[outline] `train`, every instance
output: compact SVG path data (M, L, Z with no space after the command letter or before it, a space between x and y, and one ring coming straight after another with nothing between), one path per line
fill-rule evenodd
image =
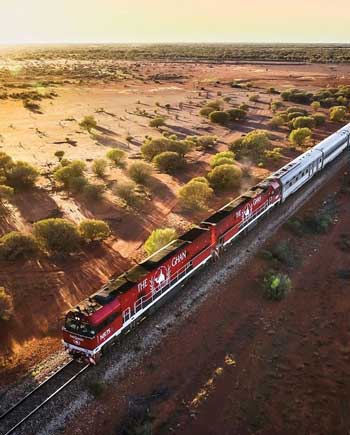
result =
M244 234L273 209L283 203L346 150L350 150L350 123L349 123L278 170L240 196L229 202L203 221L138 264L116 277L112 278L96 292L67 312L62 330L64 347L73 358L93 364L97 363L103 353L122 336L128 332L162 304L192 276L212 261L217 261L223 251L241 235Z

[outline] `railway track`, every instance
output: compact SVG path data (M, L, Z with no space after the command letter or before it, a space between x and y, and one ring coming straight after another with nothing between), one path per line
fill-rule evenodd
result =
M83 366L75 361L71 360L63 366L43 382L36 387L13 405L4 412L0 417L0 435L9 435L14 433L37 412L86 370L89 366L89 364Z

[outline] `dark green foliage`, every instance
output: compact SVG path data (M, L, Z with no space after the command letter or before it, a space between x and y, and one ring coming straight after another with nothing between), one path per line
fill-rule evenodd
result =
M80 247L81 238L76 226L67 220L59 218L50 218L36 222L33 227L33 232L35 237L44 249L52 253L67 254L78 251Z
M170 173L174 173L179 170L183 168L185 164L185 160L177 153L172 151L166 151L159 154L153 159L155 165L161 172Z
M235 141L230 145L230 150L234 152L238 160L244 157L249 157L255 160L260 159L263 155L265 150L271 146L271 142L269 136L267 132L262 130L253 130L246 135Z
M242 120L247 117L247 113L245 110L238 108L233 108L226 111L226 114L227 112L229 116L232 121L237 121Z
M283 91L281 94L281 98L285 101L290 101L295 103L304 104L310 104L313 98L313 94L311 92L307 92L297 89L289 89L291 90Z
M6 291L5 287L0 287L0 320L6 321L10 319L12 316L14 312L14 305L12 295Z
M83 175L86 168L85 162L79 160L75 160L71 162L62 167L62 160L60 165L54 172L54 177L55 181L59 182L66 189L74 191L81 191L87 183L87 181Z
M295 250L292 246L289 241L285 240L274 245L267 251L265 251L266 256L272 260L290 267L296 266L299 262L298 257Z
M128 169L128 173L130 178L135 182L139 184L147 185L150 181L152 172L152 166L147 163L143 162L135 162L130 165Z
M79 224L79 231L83 239L84 239L90 242L93 241L101 241L106 239L110 234L110 229L107 223L101 220L90 219L86 219Z
M35 239L32 235L28 234L24 234L19 232L14 231L4 235L0 239L0 259L13 261L21 258L27 257L31 257L38 252L38 246Z
M215 111L210 113L209 118L211 122L224 125L225 124L230 120L230 116L227 112L223 111Z
M100 381L93 381L88 384L88 388L89 392L93 395L94 398L98 398L102 396L106 389L106 384Z
M21 161L17 161L9 168L8 168L6 172L7 184L12 187L16 189L26 188L34 186L35 183L39 175L39 171L33 166L26 162Z
M282 273L278 273L271 271L264 276L263 283L264 296L269 300L278 301L284 298L291 288L291 281L288 275Z
M216 190L227 190L234 189L240 186L242 175L242 171L238 166L231 164L225 164L214 167L208 174L208 179L212 187Z
M101 200L103 193L105 189L103 185L97 184L95 184L85 183L82 188L84 194L89 200L93 200L96 201Z
M154 139L146 140L142 146L141 151L143 155L146 160L152 161L155 156L164 152L168 151L177 152L182 158L192 149L193 143L188 140L179 140L163 137Z
M307 127L305 128L313 129L315 126L315 121L313 117L307 116L298 116L300 117L296 117L293 121L293 128L295 129L302 128Z
M316 126L321 126L325 124L326 120L326 118L324 114L319 113L315 113L313 116L314 121Z

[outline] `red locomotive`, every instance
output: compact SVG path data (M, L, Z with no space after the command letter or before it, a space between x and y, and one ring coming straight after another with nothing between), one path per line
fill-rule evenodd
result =
M270 209L280 201L280 184L276 181L265 181L253 187L243 195L229 203L207 219L197 227L190 230L142 262L116 278L111 280L97 292L82 302L67 314L63 332L63 338L66 349L75 357L86 359L94 363L99 359L102 350L116 339L122 332L126 332L152 308L158 305L169 294L191 275L210 260L219 257L221 249L256 221Z

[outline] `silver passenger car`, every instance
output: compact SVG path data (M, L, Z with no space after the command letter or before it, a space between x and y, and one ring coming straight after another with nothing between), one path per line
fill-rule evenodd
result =
M322 141L313 148L318 150L323 153L323 167L325 166L337 157L341 153L342 153L347 146L350 146L350 123L345 126L333 134Z

